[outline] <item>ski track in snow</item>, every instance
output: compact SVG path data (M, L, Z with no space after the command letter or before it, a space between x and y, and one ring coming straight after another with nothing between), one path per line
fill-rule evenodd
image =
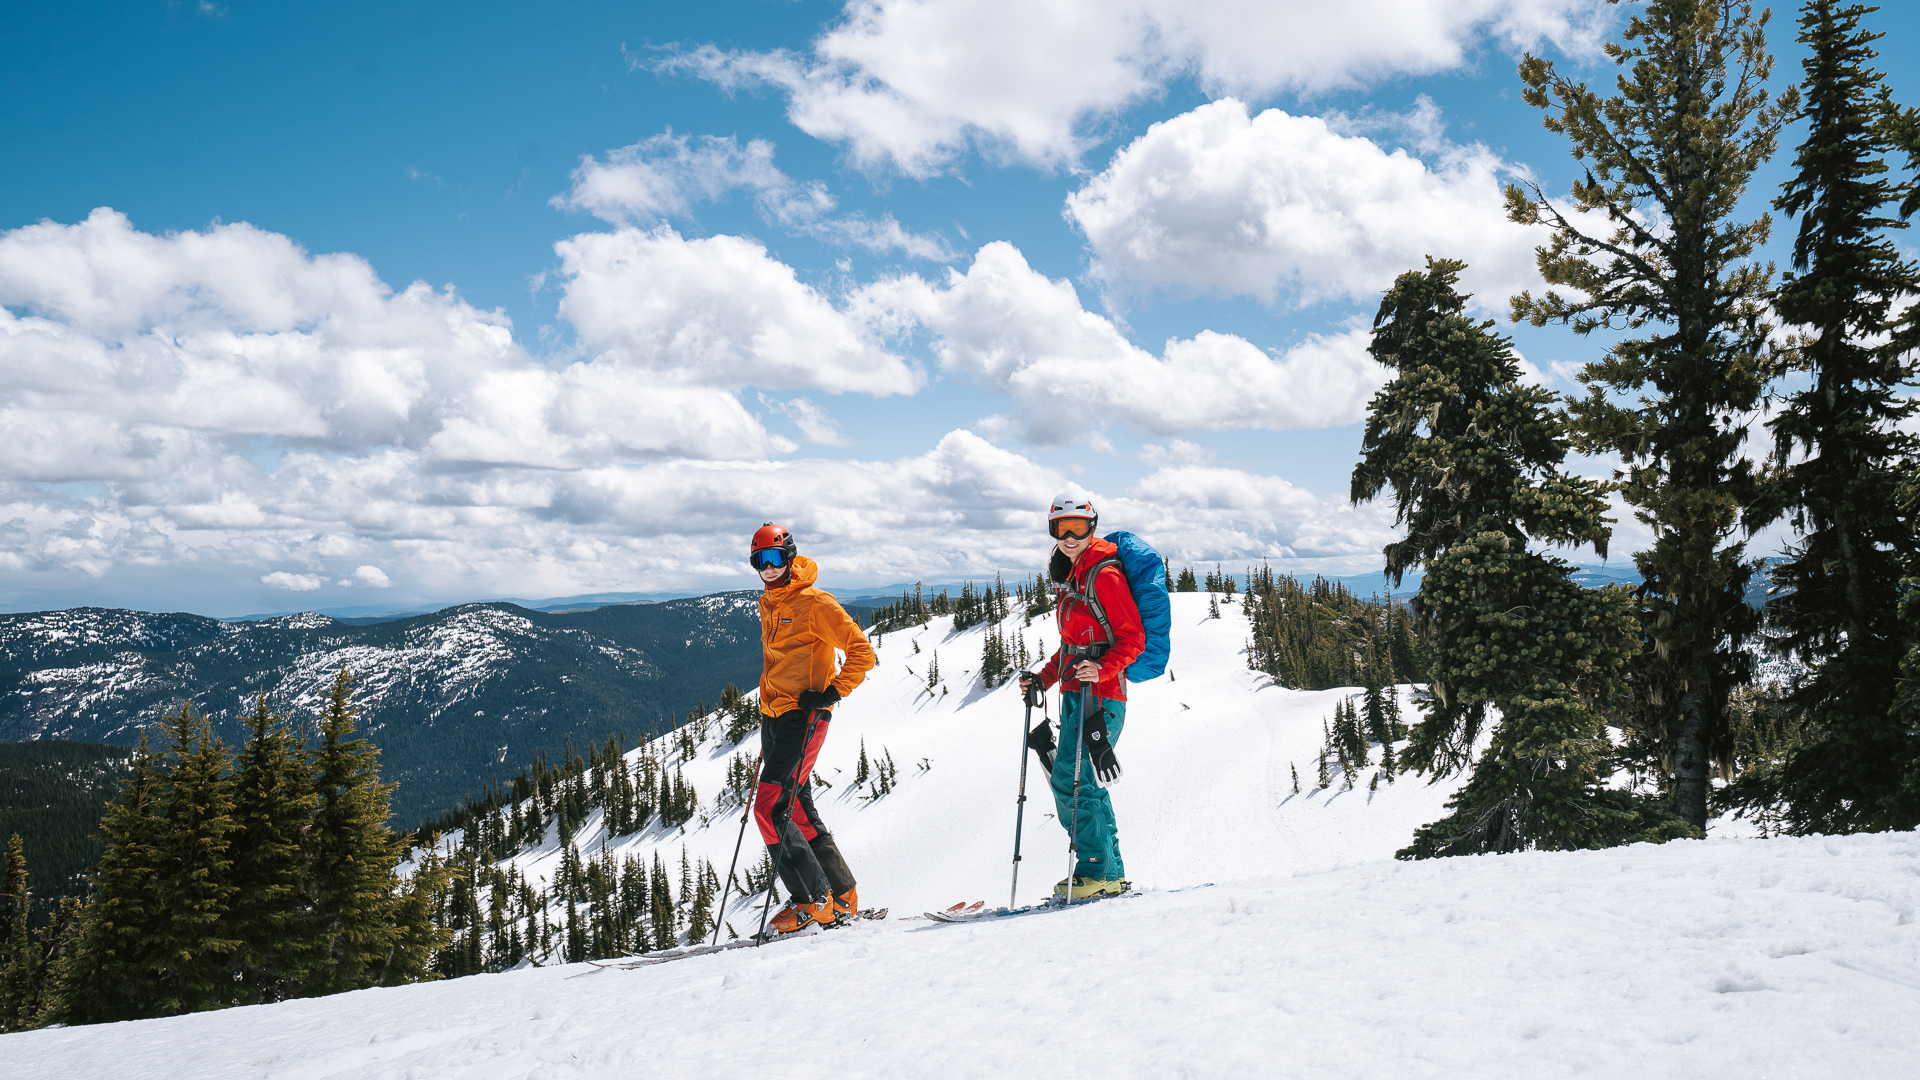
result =
M1322 721L1345 692L1286 691L1244 668L1245 621L1237 603L1206 619L1206 594L1175 594L1174 677L1135 687L1117 751L1128 772L1113 790L1129 876L1147 895L1027 918L948 926L902 917L963 900L1007 900L1022 710L1012 685L984 692L975 678L985 627L952 634L949 619L884 635L879 666L838 711L817 771L835 785L815 797L859 879L862 905L890 907L893 920L633 971L574 964L161 1020L0 1036L5 1077L383 1077L867 1076L1414 1077L1884 1077L1912 1075L1920 1040L1920 835L1754 840L1727 828L1706 842L1400 863L1390 858L1458 785L1399 781L1314 788ZM757 735L732 748L709 740L683 768L712 819L605 841L618 854L707 857L725 872L740 816L712 810L730 755L757 753ZM1038 901L1067 867L1044 776L1030 768L1019 903ZM862 738L871 758L890 750L900 773L894 792L870 802L850 790ZM531 877L549 877L561 854L550 840L515 859ZM727 917L747 934L760 908L736 898ZM925 672L937 649L949 694L927 693ZM598 851L597 816L578 837L584 855ZM1031 651L1052 628L1040 619L1024 632ZM752 837L740 862L759 858Z

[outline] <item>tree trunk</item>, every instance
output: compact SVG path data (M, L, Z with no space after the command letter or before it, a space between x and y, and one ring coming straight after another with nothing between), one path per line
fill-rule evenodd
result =
M1694 673L1694 686L1681 697L1681 726L1676 738L1673 769L1675 811L1682 819L1704 830L1707 819L1708 759L1705 744L1707 725L1707 672L1697 669Z

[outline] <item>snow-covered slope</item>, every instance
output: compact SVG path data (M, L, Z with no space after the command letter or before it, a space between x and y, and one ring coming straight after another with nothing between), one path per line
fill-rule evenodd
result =
M1354 865L1111 901L1076 910L963 926L891 920L634 971L571 965L168 1019L0 1036L4 1074L17 1080L248 1078L763 1077L1276 1077L1533 1078L1578 1076L1895 1078L1911 1076L1920 1047L1920 838L1911 833L1834 839L1722 840L1583 852Z
M1131 688L1125 730L1115 746L1127 774L1112 788L1128 877L1140 886L1169 886L1302 871L1386 858L1408 842L1415 827L1435 818L1458 781L1434 786L1407 776L1368 791L1374 769L1361 773L1350 791L1339 774L1325 791L1315 786L1323 720L1349 691L1299 692L1279 687L1244 665L1248 626L1239 604L1222 605L1223 618L1209 619L1207 594L1175 594L1172 675ZM1013 683L986 691L977 678L988 626L954 633L950 616L919 627L881 635L875 672L836 711L816 772L834 787L815 791L816 805L860 881L861 904L911 912L971 899L1008 900L1024 712ZM758 734L729 746L715 733L682 768L702 798L703 813L682 830L654 828L606 842L615 855L660 853L671 867L683 849L726 870L739 832L739 813L713 810L731 755L756 760ZM1030 767L1019 902L1039 901L1067 871L1067 851L1044 776ZM898 770L898 786L878 799L851 783L863 745L870 758L890 755ZM1030 653L1053 645L1050 617L1023 628L1015 616L1001 623L1002 633L1025 633ZM551 844L518 860L531 876L552 879L561 853ZM604 840L595 817L576 840L583 854L595 854ZM926 676L936 656L943 686L929 691ZM749 835L743 867L763 851ZM742 934L749 932L736 907L729 917Z
M1176 595L1173 677L1136 688L1118 750L1128 774L1114 789L1129 875L1145 894L1068 911L951 927L912 916L963 899L1006 901L1022 728L1017 691L977 686L985 627L954 634L948 620L884 635L878 670L838 711L819 768L834 786L816 797L859 878L863 904L891 908L891 920L639 970L560 966L172 1019L0 1037L7 1077L149 1077L832 1077L1189 1077L1906 1076L1920 1047L1920 838L1913 834L1809 840L1716 840L1587 852L1394 863L1414 827L1435 817L1451 788L1418 781L1313 787L1322 721L1341 694L1285 691L1244 668L1245 622L1235 604L1208 620L1205 595ZM740 815L712 810L731 756L757 753L752 737L736 747L709 740L682 766L713 819L607 840L589 820L579 845L677 861L683 848L726 869ZM1031 774L1020 902L1038 900L1065 871L1066 850L1038 773ZM872 800L850 783L863 740L869 757L890 754L900 773L893 792ZM551 876L560 855L551 843L517 859L533 877ZM936 653L948 693L926 690L926 672ZM758 914L736 903L728 918L745 934ZM1024 629L1030 652L1048 627Z

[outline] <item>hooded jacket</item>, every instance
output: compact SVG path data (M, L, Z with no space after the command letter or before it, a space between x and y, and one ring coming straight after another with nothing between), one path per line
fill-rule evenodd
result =
M1127 699L1124 671L1146 647L1145 631L1125 573L1116 563L1103 568L1090 584L1112 627L1114 639L1099 663L1100 677L1094 692L1103 699L1122 701ZM1071 564L1056 547L1050 565L1051 578L1058 583L1071 580L1075 590L1088 593L1087 571L1102 560L1118 556L1115 544L1095 537ZM1089 608L1062 595L1056 605L1056 618L1062 641L1079 644L1105 642L1105 631ZM1037 674L1042 686L1049 688L1061 681L1064 690L1078 692L1081 683L1070 674L1073 664L1064 662L1059 649Z
M763 665L759 701L761 714L775 717L798 708L797 694L806 689L825 690L830 684L843 698L859 685L875 663L874 652L857 624L831 595L816 588L818 565L805 555L794 558L791 572L782 584L765 588L758 602L762 626ZM836 649L845 653L846 663L836 669Z

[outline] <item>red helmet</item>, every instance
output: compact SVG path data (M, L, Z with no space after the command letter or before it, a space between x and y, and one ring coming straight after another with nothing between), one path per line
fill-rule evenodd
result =
M797 553L796 543L791 533L781 525L767 522L754 533L750 546L749 563L756 571L762 569L763 565L780 566L790 566ZM780 553L776 562L770 554L775 551ZM763 557L762 552L770 553Z

